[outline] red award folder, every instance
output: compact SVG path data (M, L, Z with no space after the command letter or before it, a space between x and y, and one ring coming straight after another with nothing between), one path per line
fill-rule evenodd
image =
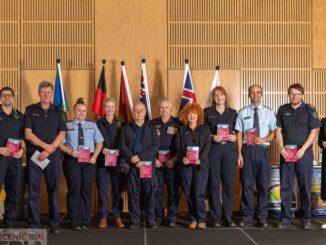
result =
M254 140L256 136L257 137L258 136L256 128L250 128L252 129L247 129L245 132L246 137L247 145L253 145L255 144Z
M10 152L10 155L11 157L20 150L21 145L21 141L20 139L16 139L8 138L7 142L6 147Z
M150 161L141 161L140 164L141 164L140 169L140 178L152 178L152 162Z
M107 152L107 154L105 156L105 166L115 167L117 164L117 150L115 149L110 149L106 150Z
M79 146L78 151L79 155L78 156L78 162L81 163L89 163L90 159L90 148L88 147L83 146Z
M288 155L288 156L285 160L285 162L296 162L297 160L296 161L295 156L297 152L297 146L295 145L285 145L285 149Z
M159 150L158 155L158 159L162 164L166 164L170 159L170 151L168 150Z
M188 145L187 150L186 156L189 161L190 164L195 164L196 160L199 158L199 147L197 146L189 146Z
M228 140L229 134L229 125L227 124L217 124L217 135L222 137L222 141L224 142Z

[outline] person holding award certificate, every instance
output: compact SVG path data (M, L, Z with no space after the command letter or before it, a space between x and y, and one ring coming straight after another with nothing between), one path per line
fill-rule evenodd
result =
M0 99L1 103L0 108L0 189L4 183L6 196L5 201L4 228L13 228L16 215L16 208L18 203L20 190L22 167L22 157L25 148L25 144L23 140L24 122L23 114L13 108L13 106L15 95L13 89L9 87L3 87L0 91Z
M191 222L187 228L194 229L206 229L206 221L207 215L205 203L206 193L208 178L209 159L208 156L211 144L211 133L208 125L204 124L204 113L201 107L198 103L192 103L185 106L181 113L180 118L183 124L178 132L176 139L176 145L177 157L180 164L181 172L181 177L184 191L187 201Z
M241 168L240 173L242 191L240 208L241 206L242 218L239 224L240 227L246 227L252 224L253 218L257 216L257 226L265 229L268 225L266 220L268 211L268 201L267 197L268 193L268 186L270 179L270 169L269 144L274 139L276 127L276 118L272 110L262 105L262 99L263 93L261 85L251 85L248 90L248 94L251 104L240 110L237 117L235 128L237 131L237 151L238 149L237 164ZM256 183L257 197L257 205L254 209L254 187Z
M210 166L209 171L209 182L208 186L210 210L210 214L214 221L213 227L220 228L222 224L227 227L235 228L236 227L231 218L232 217L234 185L234 179L236 167L236 144L235 146L236 137L234 129L237 114L235 110L229 107L227 99L227 94L224 88L219 85L212 90L212 106L204 109L205 121L209 126L211 131L211 138L212 142L211 149L209 153ZM222 198L223 202L221 209L220 190L220 182L222 185ZM223 223L221 223L221 218L223 218Z
M26 156L27 160L28 182L28 188L29 192L28 201L29 210L28 215L29 228L39 228L40 224L40 196L42 177L44 174L48 197L49 215L50 232L56 234L62 233L59 227L60 221L60 216L58 198L60 182L61 168L61 163L59 146L64 139L67 127L63 118L62 111L51 103L53 95L53 86L49 81L44 81L39 84L38 90L38 94L40 98L40 102L26 107L25 112L25 135L27 142L27 149Z
M303 229L309 229L311 226L311 192L313 165L313 152L312 145L317 136L320 125L320 121L317 113L314 107L308 104L304 103L303 99L304 93L304 87L300 84L296 83L291 85L288 89L288 94L290 102L281 106L277 113L277 128L276 135L281 155L280 158L281 206L281 220L277 228L284 228L292 222L292 214L291 210L292 198L292 193L294 185L294 179L296 174L300 195L300 204L301 206L300 219Z
M86 120L87 111L87 107L82 98L79 98L74 106L74 118L66 123L68 129L67 129L65 141L59 146L64 155L63 164L63 171L66 179L68 191L67 196L67 202L68 216L71 227L71 229L76 231L89 229L88 228L90 221L90 215L92 191L92 187L96 171L96 160L102 149L104 139L101 134L96 124L96 123Z
M98 119L96 123L105 140L104 142L104 146L97 160L97 176L98 198L98 212L100 219L98 226L100 228L107 228L108 224L107 220L108 214L108 196L110 181L112 185L113 200L112 213L114 220L114 226L118 228L124 228L124 224L122 222L120 217L122 201L121 197L120 186L119 170L117 166L118 158L119 154L118 145L121 128L121 121L115 116L116 108L116 102L114 98L106 98L103 103L105 114L103 117Z
M176 215L178 198L179 188L180 187L178 179L178 169L176 165L177 159L175 156L175 140L176 134L180 126L179 120L171 116L172 108L172 102L168 99L162 99L160 102L160 117L153 119L151 122L155 128L160 140L160 148L156 160L155 167L155 172L157 180L157 187L155 193L155 221L157 225L164 223L169 227L176 227L177 217ZM166 217L164 217L164 185L166 182L168 196L167 197L167 206L168 212Z
M154 198L155 184L154 171L156 155L159 149L160 143L155 127L145 120L146 112L146 106L141 102L136 102L133 107L133 115L134 121L125 125L122 129L121 133L119 146L123 160L130 165L130 169L128 175L128 199L130 219L131 223L129 228L134 229L139 229L141 220L141 199L143 200L144 208L144 215L148 228L157 228L155 221L155 213Z

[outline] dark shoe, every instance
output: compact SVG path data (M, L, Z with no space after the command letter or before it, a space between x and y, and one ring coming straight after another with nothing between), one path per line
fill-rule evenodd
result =
M5 223L3 226L5 229L11 229L15 227L14 225Z
M174 222L168 222L167 226L170 227L175 227L178 225Z
M223 224L225 227L232 228L236 228L236 226L234 222L233 222L231 218L225 218Z
M81 230L88 230L89 229L88 225L81 225Z
M50 227L50 233L55 234L61 234L61 229L58 227Z
M242 221L244 220L240 221L239 226L239 227L244 228L249 227L251 224L251 222L247 221Z
M81 229L80 225L78 225L72 224L71 226L71 230L76 231L81 231Z
M140 224L132 224L128 227L131 229L140 229Z
M305 222L307 223L303 223L302 226L303 229L310 229L311 227L311 223L309 222Z
M289 225L283 222L279 222L277 228L282 229L284 229Z
M156 229L159 227L155 224L157 223L150 223L152 224L148 224L147 227L147 228L152 229Z
M262 219L264 220L258 220L257 222L257 226L261 228L267 228L268 226L268 222L267 224L266 220Z

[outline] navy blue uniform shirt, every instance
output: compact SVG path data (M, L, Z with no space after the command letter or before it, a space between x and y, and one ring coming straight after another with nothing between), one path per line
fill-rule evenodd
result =
M160 146L159 150L170 150L170 155L172 156L170 157L175 156L176 152L175 147L175 138L178 131L181 125L181 124L176 118L172 117L170 117L168 121L164 124L162 120L159 116L159 118L153 119L151 123L155 128L160 140Z
M237 111L231 108L225 108L225 110L222 115L213 107L208 107L204 109L205 121L209 126L211 131L211 134L216 135L217 135L217 124L228 124L229 126L229 135L230 133L231 135L234 130L237 116Z
M277 127L282 128L282 132L284 144L294 144L300 147L304 144L311 130L320 127L320 121L316 111L311 106L306 104L304 102L296 109L292 108L291 104L286 104L281 106L278 111L277 116Z
M39 103L30 105L26 107L25 112L25 128L32 129L32 133L47 144L51 144L55 139L59 133L59 132L63 131L67 131L66 123L63 119L62 115L62 111L57 107L51 104L48 110L44 110L41 106L40 101ZM41 148L34 145L28 142L28 148L34 148L32 149L42 150Z
M7 143L8 138L17 139L23 139L24 122L24 118L22 113L18 111L13 109L11 113L8 116L3 110L1 105L0 108L0 147L5 147Z

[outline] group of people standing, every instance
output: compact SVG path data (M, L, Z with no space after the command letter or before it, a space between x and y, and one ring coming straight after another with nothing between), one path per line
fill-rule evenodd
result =
M267 219L268 204L267 199L270 170L269 144L276 137L281 155L280 167L281 187L281 218L278 227L283 228L290 224L292 219L291 206L292 191L296 174L300 193L301 213L300 219L303 228L309 228L311 219L311 204L310 193L313 165L313 157L312 144L318 133L320 121L314 107L303 102L304 88L299 84L292 84L288 90L290 103L280 106L276 117L272 110L262 104L263 89L260 85L251 85L248 90L250 104L237 112L229 106L227 91L222 87L217 85L212 91L212 105L203 110L198 103L187 104L177 119L172 116L172 105L170 99L161 99L159 106L160 117L150 121L146 121L146 106L140 102L135 103L133 110L133 122L124 123L116 115L116 100L108 97L104 102L105 115L94 122L86 120L87 107L82 98L78 99L73 109L73 120L65 122L62 112L52 104L53 85L47 81L40 83L38 93L41 101L25 108L25 116L13 108L14 92L11 88L5 87L0 90L1 105L0 110L0 186L4 183L6 192L4 225L8 228L14 227L15 212L19 197L19 192L22 157L26 149L28 180L28 219L29 227L37 229L40 225L40 211L39 207L41 180L44 174L48 197L50 232L57 234L61 232L58 198L60 185L61 157L63 155L62 167L67 184L67 209L71 229L77 231L88 229L90 222L92 187L95 178L98 190L98 200L99 228L107 228L109 186L111 186L113 197L112 213L115 227L124 228L125 226L120 217L122 209L121 188L122 175L127 176L128 199L131 229L138 229L141 225L141 209L144 209L144 217L147 227L154 228L162 224L172 227L177 226L177 209L182 187L187 201L190 221L189 229L205 229L207 214L205 200L209 197L209 212L214 222L213 227L237 227L232 218L234 191L234 180L237 164L240 169L241 191L241 216L240 227L248 227L256 219L256 225L263 228L268 226ZM325 120L319 136L319 147L326 148ZM8 143L11 139L20 140L20 147L13 153L8 147ZM296 146L292 161L287 161L290 153L287 149L287 145ZM167 188L167 213L165 216L163 196L165 184ZM48 159L48 164L43 170L38 163ZM257 203L254 207L254 191L256 185ZM32 160L36 151L38 161Z

